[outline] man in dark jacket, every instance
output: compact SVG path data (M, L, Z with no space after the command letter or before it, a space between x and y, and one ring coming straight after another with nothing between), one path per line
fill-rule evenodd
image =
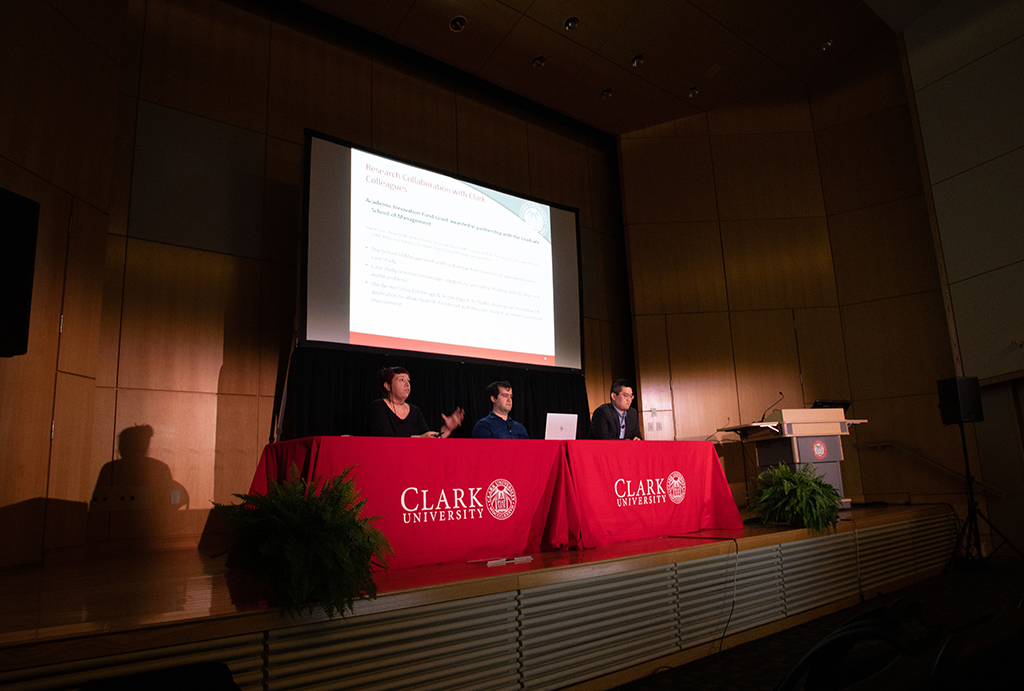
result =
M611 402L603 404L595 410L592 421L591 434L591 439L642 439L637 409L630 407L634 397L632 387L626 379L617 379L611 387Z

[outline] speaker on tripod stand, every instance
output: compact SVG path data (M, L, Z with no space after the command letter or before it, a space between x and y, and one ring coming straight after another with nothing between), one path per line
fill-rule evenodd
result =
M966 491L968 507L967 513L957 539L956 547L950 558L950 565L957 556L969 563L981 563L985 558L982 552L978 518L984 520L991 530L1020 555L1024 555L988 518L978 507L974 494L974 480L970 466L964 424L968 422L980 422L984 420L979 383L977 377L956 377L937 381L940 407L943 425L958 424L960 431L965 468Z

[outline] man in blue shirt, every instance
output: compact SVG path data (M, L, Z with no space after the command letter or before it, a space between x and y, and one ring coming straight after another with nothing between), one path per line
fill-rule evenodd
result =
M472 438L519 439L528 439L529 435L522 424L508 417L512 407L512 391L511 384L506 381L497 381L491 383L486 389L492 402L492 411L486 416L478 421L474 427L472 434Z

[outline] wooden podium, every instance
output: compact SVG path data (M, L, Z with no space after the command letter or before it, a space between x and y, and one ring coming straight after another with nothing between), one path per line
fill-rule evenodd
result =
M801 409L776 409L761 422L722 428L718 430L738 433L743 440L755 442L756 456L759 467L763 468L784 464L795 472L801 463L812 463L819 475L836 489L843 500L844 507L848 507L849 503L844 494L840 464L843 454L840 436L849 434L850 426L867 422L867 420L846 420L843 408L805 408Z

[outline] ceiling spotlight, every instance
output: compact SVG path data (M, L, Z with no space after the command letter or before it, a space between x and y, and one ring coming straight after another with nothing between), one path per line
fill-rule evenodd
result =
M599 97L603 100L608 100L612 97L613 93L612 89L609 88L602 91Z
M544 56L538 56L533 59L532 64L533 69L539 69L544 66L546 61Z
M823 51L827 50L832 44L832 39L828 39L824 40L821 45Z
M697 95L699 91L697 86L693 86L689 91L689 98L693 98Z
M467 25L467 21L465 17L461 15L453 17L450 21L449 26L452 31L457 33L463 31Z
M577 28L579 24L579 18L575 16L572 16L565 20L564 27L566 31L571 31Z
M643 55L636 55L632 61L632 67L637 68L643 64L644 60Z

